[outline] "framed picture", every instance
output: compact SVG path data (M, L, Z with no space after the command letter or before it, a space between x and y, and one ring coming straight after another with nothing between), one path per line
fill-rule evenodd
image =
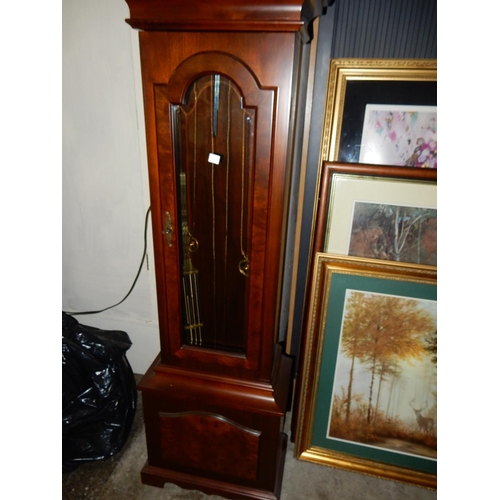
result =
M391 157L383 156L376 164L409 165L420 147L422 151L418 156L434 154L427 163L421 159L421 164L437 167L437 118L423 117L422 113L433 113L437 104L437 61L417 59L408 60L394 59L349 59L331 61L324 120L321 154L321 160L337 161L355 163L375 163L359 156L363 150L373 152L377 144L372 143L374 138L380 139L379 135L384 135L393 148ZM377 111L382 114L379 129L364 131L365 126ZM387 159L394 157L394 151L398 146L403 149L396 152L395 164ZM410 130L400 127L409 124ZM422 141L429 140L424 148ZM414 160L413 166L420 166ZM429 123L420 123L429 119ZM392 127L388 134L387 127Z
M313 287L307 322L307 332L304 338L297 409L297 424L294 453L296 458L325 465L435 488L437 473L437 335L436 312L437 306L436 269L432 267L339 256L319 252L315 257Z
M313 251L369 258L435 266L437 262L437 170L334 162L324 162L322 172L318 201L318 208Z

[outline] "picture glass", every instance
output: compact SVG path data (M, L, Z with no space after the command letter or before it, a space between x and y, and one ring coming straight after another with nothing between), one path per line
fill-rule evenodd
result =
M375 277L334 274L330 282L330 290L325 306L326 316L315 422L313 432L313 445L362 458L435 474L437 463L437 333L436 312L437 298L435 285L404 282Z
M437 265L437 210L428 208L380 203L370 203L355 201L353 211L349 241L348 255L353 256L429 265Z
M383 178L343 175L339 174L332 176L324 252L344 255L429 265L437 265L437 188L435 183Z
M366 104L360 151L360 163L383 165L404 166L423 168L437 168L437 106L414 106Z

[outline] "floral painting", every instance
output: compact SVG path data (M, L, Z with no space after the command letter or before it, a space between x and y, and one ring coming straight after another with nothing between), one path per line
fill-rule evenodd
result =
M354 205L349 243L348 255L353 256L437 266L437 209L355 201Z
M437 106L411 106L367 104L365 112L360 150L360 163L383 165L406 166L421 168L437 168Z
M433 459L437 459L437 326L436 319L437 301L346 289L341 334L330 409L328 438L356 443L365 446L386 449L394 452Z

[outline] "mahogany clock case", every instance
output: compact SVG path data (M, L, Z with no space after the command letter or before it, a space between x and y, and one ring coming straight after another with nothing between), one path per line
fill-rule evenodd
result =
M291 168L301 43L312 16L320 14L328 2L305 3L298 0L249 0L191 1L127 0L131 13L127 22L139 32L160 334L161 352L137 387L142 391L148 455L148 460L142 471L142 482L161 487L166 482L232 498L280 498L287 437L283 431L291 384L292 361L276 342Z

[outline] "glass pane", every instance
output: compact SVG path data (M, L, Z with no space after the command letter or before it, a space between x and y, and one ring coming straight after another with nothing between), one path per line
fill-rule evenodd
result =
M184 323L183 342L189 345L244 354L245 344L246 305L251 264L248 259L250 249L249 216L250 169L253 164L254 110L244 108L242 96L235 84L224 76L212 74L203 76L194 82L189 91L186 104L175 107L176 124L176 159L177 163L180 223L179 228L182 243L181 258L183 265L182 288L181 292L184 302L183 319Z

